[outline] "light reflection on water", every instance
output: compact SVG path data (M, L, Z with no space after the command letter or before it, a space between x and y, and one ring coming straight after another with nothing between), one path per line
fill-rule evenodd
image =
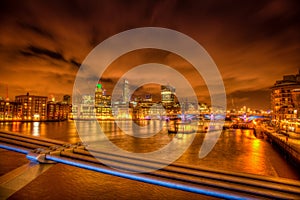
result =
M33 122L33 134L31 135L36 136L40 136L40 132L39 128L40 124L39 126L40 122Z
M257 174L271 176L278 176L290 178L299 179L299 175L296 169L289 165L275 149L265 140L256 138L251 130L225 130L221 135L217 143L211 152L204 158L200 160L198 156L200 147L205 135L204 133L197 133L193 142L183 155L178 160L178 162L217 169ZM149 131L153 130L157 127L162 125L162 131L148 138L137 138L126 134L120 130L114 122L108 121L100 121L101 127L110 141L119 147L127 151L139 153L154 151L163 147L176 137L176 141L179 146L186 142L187 138L192 134L179 134L181 135L168 134L165 122L158 121L150 122L143 122L144 124L153 123L153 129L149 126ZM80 141L74 123L66 121L64 122L29 122L23 123L19 122L5 123L0 123L0 129L3 130L18 132L28 135L32 135L65 141L71 143L75 143ZM83 122L78 124L89 131L93 131L95 123L90 122ZM124 121L124 126L130 130L132 125L128 121Z

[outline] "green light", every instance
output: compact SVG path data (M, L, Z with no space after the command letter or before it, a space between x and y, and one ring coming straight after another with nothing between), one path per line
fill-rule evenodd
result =
M102 84L98 83L97 86L97 88L102 89Z

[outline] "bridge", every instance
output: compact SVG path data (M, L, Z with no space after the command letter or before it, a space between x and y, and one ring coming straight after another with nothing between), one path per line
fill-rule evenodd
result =
M37 137L29 136L11 132L2 132L0 134L0 148L18 152L24 154L31 162L30 166L20 168L11 173L6 174L0 177L0 187L1 191L8 191L1 197L8 197L42 173L57 163L61 163L120 177L161 186L224 199L300 199L300 181L286 179L275 177L269 177L247 174L223 171L177 163L174 163L162 169L146 173L134 173L146 168L151 169L155 168L162 162L154 160L131 157L124 157L111 152L102 152L97 150L91 150L87 151L86 147L81 143L74 144L70 144L60 141ZM18 183L14 190L6 190L4 189L13 183ZM20 174L32 174L25 179L17 180ZM113 168L106 166L98 160L106 160ZM93 156L89 153L93 151Z

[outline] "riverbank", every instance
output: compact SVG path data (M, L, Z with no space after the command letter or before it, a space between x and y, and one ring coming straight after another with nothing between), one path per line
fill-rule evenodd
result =
M13 120L0 120L0 124L2 122L58 122L67 121L67 119L55 119L39 120L25 120L19 119L15 119Z
M297 167L300 167L300 139L293 138L288 135L281 132L277 132L276 130L271 127L267 126L260 126L255 128L255 134L257 138L266 138L267 141L272 144L275 148L279 150L280 152L285 158L287 160L293 164Z

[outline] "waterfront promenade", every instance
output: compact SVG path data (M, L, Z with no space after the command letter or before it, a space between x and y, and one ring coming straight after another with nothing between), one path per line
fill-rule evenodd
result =
M269 141L273 144L277 145L283 152L287 157L292 159L292 161L296 162L297 165L300 165L300 139L289 137L289 132L284 132L278 131L272 127L264 125L260 125L255 128L257 137L264 137L266 136Z

